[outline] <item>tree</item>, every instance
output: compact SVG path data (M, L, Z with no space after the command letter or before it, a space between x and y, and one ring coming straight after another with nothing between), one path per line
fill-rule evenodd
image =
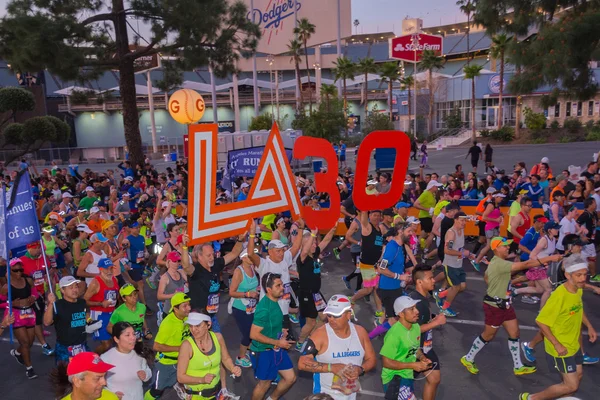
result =
M376 105L375 105L371 113L365 117L364 127L361 132L366 135L374 131L383 130L393 130L394 126L393 122L383 113L379 112Z
M341 131L347 127L347 120L345 113L343 102L335 97L330 100L329 109L324 101L318 104L315 111L309 115L302 113L292 122L292 129L302 129L303 135L327 139L332 142L339 138Z
M356 18L353 22L353 24L355 28L355 34L358 34L358 26L360 25L360 21L357 19Z
M503 120L503 96L504 82L505 60L505 53L511 38L506 35L507 34L501 33L503 34L495 35L492 39L492 45L490 51L491 56L500 61L500 79L499 96L498 119L498 129L502 128Z
M356 66L356 72L364 74L364 80L365 78L364 87L364 91L365 113L366 117L368 113L368 74L378 72L379 68L375 63L374 59L370 57L360 59Z
M344 56L338 58L334 63L335 66L334 71L335 83L341 79L343 83L343 104L344 114L346 114L348 105L347 100L347 80L354 78L356 70L356 64L352 62L349 58ZM348 134L347 129L346 131L346 137Z
M393 83L397 81L401 78L401 69L396 61L385 62L381 67L380 70L381 83L388 83L388 96L389 118L390 121L393 121L393 104L392 97Z
M432 50L424 50L420 62L419 69L423 71L428 71L428 86L429 96L428 123L428 133L430 136L433 132L434 101L435 99L435 87L433 79L433 71L443 68L445 59L437 54L439 53Z
M301 61L302 49L302 44L298 40L292 39L287 46L289 52L291 56L290 62L294 63L298 89L299 95L300 97L296 99L297 108L297 112L300 112L303 103L302 94L302 86L301 81L300 70L299 66Z
M321 87L321 96L325 98L326 107L327 111L330 111L330 103L332 98L336 97L337 93L337 88L335 85L331 84L322 84Z
M111 0L106 2L95 0L81 0L72 2L39 0L11 0L7 7L7 13L0 23L0 56L12 65L13 69L20 72L45 70L65 80L84 83L110 70L118 70L125 136L133 164L143 163L135 85L135 62L140 58L160 54L166 57L173 57L178 68L190 70L211 63L217 76L224 76L233 71L240 54L250 54L255 51L260 33L259 27L247 18L248 8L241 2L232 3L226 0L207 0L201 1ZM137 46L131 47L128 30L135 30L128 21L137 18L149 25L149 37L144 44L137 38Z
M160 80L155 80L152 85L164 92L165 100L165 107L168 107L168 97L170 92L181 86L183 82L183 74L173 63L169 62L163 62L162 67L163 78Z
M251 121L248 127L248 131L269 130L272 128L274 119L272 113L267 113L257 116L251 118Z
M32 111L35 107L35 101L33 93L25 89L14 87L6 87L0 89L0 114L6 114L0 123L0 129L7 123L11 121L15 123L18 113L25 111Z
M465 73L465 79L471 79L471 102L470 100L471 116L472 140L475 141L476 139L476 126L475 103L475 79L479 76L481 71L484 68L480 65L475 64L471 65L468 65L463 68L463 72Z
M308 81L309 97L309 112L312 112L312 89L311 85L310 72L308 60L307 43L315 32L315 25L311 23L307 18L303 18L298 21L298 24L296 28L294 28L294 33L303 44L306 65L306 69Z
M401 78L400 82L403 87L407 90L408 110L409 124L409 133L412 128L412 124L410 124L411 119L412 111L411 91L415 83L415 79L413 75L409 76L408 76ZM415 92L415 96L417 95ZM416 111L415 109L415 113L416 115Z
M470 54L470 33L471 19L476 7L476 0L459 0L455 3L460 7L461 12L467 15L467 36L466 34L467 40L467 65L469 65L471 57Z

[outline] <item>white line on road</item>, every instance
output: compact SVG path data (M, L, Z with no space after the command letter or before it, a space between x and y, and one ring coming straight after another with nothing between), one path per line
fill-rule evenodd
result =
M10 340L10 338L8 337L0 337L0 341L7 342L11 341ZM42 347L40 343L36 341L33 345ZM15 338L14 342L18 344L17 340Z
M366 395L376 397L384 398L385 396L385 394L383 393L370 391L368 390L363 390L361 389L359 393L363 395Z
M485 325L484 321L480 321L466 320L460 319L448 318L446 319L447 323L457 324L470 325L479 326L483 326ZM539 330L537 327L524 325L519 325L520 330L538 331Z
M480 281L484 281L484 278L479 276L467 276L466 278L467 280Z

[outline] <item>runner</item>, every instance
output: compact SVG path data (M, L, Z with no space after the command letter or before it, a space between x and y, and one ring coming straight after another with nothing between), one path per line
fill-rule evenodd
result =
M588 263L590 275L590 282L600 282L600 274L596 274L596 258L595 239L598 217L596 211L596 204L594 198L587 198L584 202L584 211L579 216L576 221L579 228L583 228L583 232L587 239L587 243L583 248L582 252L588 259Z
M146 249L144 237L140 235L140 225L137 221L129 222L129 234L126 239L129 244L127 251L127 257L132 268L127 272L137 289L140 302L146 306L146 315L150 316L153 312L151 308L147 305L144 292L144 281L143 273L149 258L149 254Z
M51 380L55 388L56 394L61 393L58 397L62 400L75 400L79 399L102 400L121 400L118 396L105 388L107 383L105 374L115 366L108 364L101 360L100 355L90 352L84 352L76 355L71 361L65 369L64 363L51 372Z
M500 204L506 196L499 192L497 192L492 195L492 201L490 201L485 204L485 210L483 213L482 219L485 223L485 228L484 228L486 240L486 244L472 263L473 266L479 273L480 269L480 264L490 249L490 242L493 237L497 237L500 233L500 226L503 224L504 216L500 208Z
M589 342L594 343L597 338L597 334L587 317L583 309L582 294L587 279L588 266L586 262L572 265L564 269L568 280L555 290L546 304L542 309L536 320L544 336L544 342L548 363L551 370L556 369L561 374L562 382L535 394L521 393L519 400L540 400L560 398L565 396L572 395L578 390L580 382L583 376L583 359L580 342L581 330L582 323L588 328Z
M351 280L356 277L357 279L355 294L361 289L363 281L359 266L361 249L361 236L362 238L360 221L358 218L354 218L351 222L344 239L350 243L350 250L353 268L353 272L347 276L343 276L342 279L347 289L351 291ZM335 247L334 252L335 254Z
M127 322L133 327L136 338L140 345L137 349L141 348L142 339L151 340L152 336L145 319L146 306L138 301L138 291L132 284L128 283L119 289L119 293L124 302L114 310L110 318L109 323L106 329L114 337L113 326L120 322Z
M476 338L468 354L462 357L460 361L471 374L478 374L479 371L474 361L475 357L487 343L494 339L501 326L508 332L508 346L512 357L514 374L518 376L536 372L536 368L523 365L520 356L520 345L519 340L520 332L516 315L510 299L510 285L511 273L537 266L541 266L546 263L559 261L562 257L558 255L549 256L540 259L536 258L525 262L517 262L513 263L506 260L509 254L509 247L512 241L501 237L496 237L491 240L491 247L494 255L485 273L485 280L488 285L487 293L484 299L483 307L485 315L485 328L482 334Z
M286 350L291 348L295 342L287 340L288 331L283 326L284 315L280 306L280 300L284 293L283 282L279 274L267 272L261 276L261 287L266 293L259 302L256 309L250 335L252 342L250 348L250 355L255 377L258 381L252 393L252 400L263 400L273 381L280 377L278 384L267 400L277 400L287 392L296 381L296 375L294 371L293 364Z
M187 294L181 293L177 293L171 299L172 310L169 313L163 320L160 326L154 342L153 349L156 353L154 369L154 381L151 388L144 394L144 400L151 400L160 398L166 389L177 384L177 366L179 349L184 340L190 335L189 326L184 323L191 311L190 300Z
M328 318L328 322L314 331L306 341L306 345L298 362L299 370L313 373L313 393L327 393L335 400L354 400L359 387L357 383L358 378L376 367L376 356L370 340L365 329L349 321L353 316L351 301L343 295L333 295L323 312Z
M223 337L211 331L212 320L210 316L201 313L191 312L184 324L189 325L191 336L186 338L180 346L177 365L177 381L184 386L182 394L190 396L192 400L211 399L219 398L220 393L227 392L223 366L235 377L241 376L241 368L235 365L229 354ZM179 393L179 386L174 387Z
M93 338L100 343L95 351L100 355L111 347L111 336L107 329L112 313L115 309L119 288L117 280L113 275L113 264L111 260L107 258L103 258L98 261L99 275L92 279L84 295L84 298L90 308L90 313L92 320L102 321L102 327L95 332Z
M76 276L79 278L84 278L87 285L91 284L95 277L99 276L100 273L98 264L100 260L107 258L107 254L103 251L103 249L108 240L105 236L99 233L97 234L92 234L90 238L90 247L84 255L77 269Z
M383 366L381 376L386 400L414 400L414 373L430 370L434 367L433 363L425 356L420 348L421 335L418 320L419 310L415 307L419 300L414 300L407 296L402 296L394 301L394 310L398 318L398 323L393 325L385 336L384 344L380 352Z
M482 154L483 153L481 149L477 144L477 141L473 141L473 145L469 149L465 158L466 160L470 154L471 156L471 163L474 173L477 173L478 162L483 159ZM490 159L489 163L487 160L488 158L487 151L487 147L486 150L486 171L491 165L491 153L489 159Z
M519 203L515 200L511 206L511 214L514 204L520 204L520 211L514 215L509 215L510 217L508 230L509 234L509 239L514 239L509 250L512 253L516 253L519 247L519 244L531 226L531 221L530 214L532 207L532 201L527 197L525 197L520 194L520 199Z
M176 251L171 251L166 257L166 261L167 271L160 278L157 291L157 299L159 302L159 310L157 318L157 324L159 325L162 320L171 310L171 299L175 294L180 292L185 293L189 293L188 275L182 270L180 270L181 262L181 255Z
M426 188L413 205L416 209L420 210L418 216L421 223L421 239L425 239L423 254L427 254L431 245L433 238L432 232L433 224L432 216L433 216L436 203L436 199L435 197L439 187L444 186L435 180L430 180L426 187Z
M494 187L488 187L486 190L486 196L480 200L475 210L475 214L477 219L476 225L477 224L479 232L478 237L478 241L472 252L473 254L477 254L483 245L484 246L486 243L485 228L485 223L483 220L483 214L486 209L486 204L492 201L492 196L496 191Z

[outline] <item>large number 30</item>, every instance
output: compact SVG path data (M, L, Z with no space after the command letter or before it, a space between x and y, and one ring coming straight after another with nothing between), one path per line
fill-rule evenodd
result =
M410 140L404 132L396 131L373 131L361 143L357 158L354 187L352 195L356 208L363 211L368 211L387 208L395 204L401 197L403 190L404 180L408 167L410 151ZM294 158L302 160L309 156L323 158L327 166L326 172L315 172L315 188L317 192L329 193L331 208L324 210L314 210L307 206L302 207L301 214L309 226L321 229L329 229L337 224L340 214L340 194L337 186L338 162L336 154L331 144L325 139L303 136L298 138L294 146L293 153ZM391 186L389 193L374 195L368 195L365 189L369 173L369 167L372 151L378 148L394 148L396 153Z

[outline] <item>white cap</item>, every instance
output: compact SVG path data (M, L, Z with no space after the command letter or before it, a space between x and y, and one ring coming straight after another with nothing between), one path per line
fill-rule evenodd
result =
M572 273L582 269L587 269L589 268L587 263L577 263L579 264L574 264L567 267L565 267L565 272L570 273Z
M77 279L72 276L65 276L59 280L59 286L62 288L67 287L71 285L76 283L80 283L81 281Z
M413 224L420 224L420 220L413 216L411 216L406 219L406 223Z
M352 309L352 304L348 297L344 295L333 295L329 300L326 307L323 311L324 314L335 316L341 316L345 312Z
M276 225L277 225L282 222L285 222L284 218L279 218L276 223Z
M94 192L94 190L91 186L87 186L89 187L86 187L85 191L87 192L90 191Z
M486 194L492 194L496 192L496 189L493 187L488 187L486 190Z
M68 192L64 192L63 194L62 192L62 196L63 200L65 198L73 198L73 196Z
M89 214L94 214L99 212L100 211L99 207L95 206L91 208L89 212L91 213Z
M123 179L126 181L133 181L133 177L129 176L128 176Z
M162 208L168 207L170 204L170 202L168 201L163 201L161 205Z
M370 179L367 183L367 185L375 185L379 182L377 180L373 179L371 181Z
M77 231L82 232L88 233L89 234L93 234L94 232L85 224L80 224L78 225L77 226Z
M504 198L507 196L501 193L497 193L492 196L493 197L497 197Z
M417 304L420 300L415 300L408 296L402 296L397 298L394 302L393 309L394 307L394 312L397 316L399 314L406 309L410 308Z
M281 249L286 247L287 246L280 241L281 240L274 239L276 240L271 240L268 245L268 249Z
M185 322L186 324L194 326L200 325L203 322L212 322L211 317L205 314L196 312L190 312L186 321Z
M248 255L248 250L246 249L244 250L243 250L240 256L240 258L247 257ZM256 247L254 250L255 255L256 253L257 255L259 251Z
M444 185L435 180L431 180L427 185L426 190L429 190L434 187L440 187Z
M548 157L544 157L541 159L541 163L549 163L549 159Z
M240 187L241 189L250 187L250 185L248 183L244 182L243 182Z

